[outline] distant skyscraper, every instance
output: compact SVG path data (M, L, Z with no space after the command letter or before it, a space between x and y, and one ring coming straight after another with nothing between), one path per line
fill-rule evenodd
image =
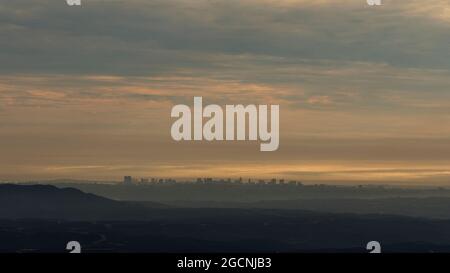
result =
M140 180L141 184L148 184L149 183L149 179L147 178L141 178L141 182Z
M124 176L123 184L126 185L131 185L133 182L133 180L131 176Z
M213 179L211 178L205 178L204 183L209 184L213 183Z

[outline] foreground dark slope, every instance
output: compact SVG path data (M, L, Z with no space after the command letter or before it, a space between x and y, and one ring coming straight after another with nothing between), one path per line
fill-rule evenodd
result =
M300 211L254 210L213 209L167 209L169 213L146 221L86 221L20 220L0 220L0 252L32 251L51 252L64 252L66 243L75 239L81 243L85 252L262 252L366 252L365 247L368 241L376 240L382 244L384 252L450 252L450 221L440 221L388 216L364 216L312 213Z
M385 251L414 251L419 252L438 251L450 251L450 220L434 220L386 215L363 215L311 212L300 210L260 209L177 208L173 207L162 208L156 204L143 206L137 204L114 201L72 189L60 189L50 186L32 186L0 185L0 251L65 251L65 244L69 241L76 240L81 242L85 251L99 252L103 251L124 252L277 252L365 251L365 244L369 241L376 240L381 242Z

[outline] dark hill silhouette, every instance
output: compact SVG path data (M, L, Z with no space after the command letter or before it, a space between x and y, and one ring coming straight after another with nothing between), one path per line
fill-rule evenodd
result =
M364 215L307 211L294 209L230 208L191 208L165 207L156 203L140 204L113 200L69 188L60 189L54 186L34 185L0 185L0 252L23 251L31 249L38 251L65 251L65 244L71 240L80 240L85 251L151 252L312 252L366 251L364 247L368 241L377 240L382 242L384 251L404 251L409 250L421 252L450 250L450 220L438 220L401 216L372 214Z
M145 207L134 203L121 202L109 199L92 194L86 193L74 188L59 188L49 185L26 185L4 184L0 186L0 218L6 219L37 218L83 220L125 219L135 219L144 216L148 208L164 208L164 205L156 203L147 203Z

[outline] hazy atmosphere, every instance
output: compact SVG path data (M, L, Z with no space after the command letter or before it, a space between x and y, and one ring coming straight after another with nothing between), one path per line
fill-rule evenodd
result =
M0 2L0 180L24 180L65 178L99 180L120 180L124 175L181 178L211 177L280 178L336 183L399 183L405 185L450 185L450 6L448 0L408 1L384 0L383 5L375 8L367 5L365 0L242 0L176 0L145 1L141 0L83 0L83 7L70 7L62 0L31 1L16 0ZM172 106L181 103L192 105L194 96L202 96L205 104L280 104L280 147L276 152L261 153L256 142L175 142L170 136Z

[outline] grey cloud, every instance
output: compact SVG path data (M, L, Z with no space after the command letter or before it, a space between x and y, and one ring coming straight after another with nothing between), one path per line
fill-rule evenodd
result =
M368 10L365 5L355 6L356 0L340 5L292 5L287 8L256 1L114 1L86 0L82 8L76 9L66 6L63 0L32 1L16 0L0 4L1 23L0 34L4 37L0 44L3 73L48 72L122 74L158 74L188 68L221 69L215 64L210 62L208 54L240 55L244 54L318 60L378 62L407 67L450 68L449 35L450 25L437 22L426 17L408 14L408 6L391 0L383 10Z
M415 5L386 0L384 8L376 10L368 8L358 0L337 4L330 0L324 4L308 4L304 1L283 6L273 2L225 0L205 1L162 0L152 1L135 0L127 1L85 0L81 8L68 7L62 0L35 1L18 0L0 3L0 63L0 74L95 74L120 75L125 77L142 76L179 75L191 77L238 81L242 83L255 83L289 90L289 94L281 93L274 95L291 107L317 109L333 109L346 107L385 110L428 107L443 112L446 106L419 102L419 100L444 101L448 98L450 60L449 37L450 24L414 12ZM51 83L52 90L65 88L67 97L91 97L119 96L119 94L98 92L94 87L99 86L98 82L69 82L64 78L60 84ZM130 99L183 101L175 94L157 95L122 94ZM132 84L133 80L100 84L104 87L113 85L117 88ZM330 103L310 103L320 97L328 97ZM409 103L402 102L401 97L409 97ZM156 82L148 81L148 86L154 86ZM23 101L31 100L25 95ZM420 3L415 0L409 3Z

